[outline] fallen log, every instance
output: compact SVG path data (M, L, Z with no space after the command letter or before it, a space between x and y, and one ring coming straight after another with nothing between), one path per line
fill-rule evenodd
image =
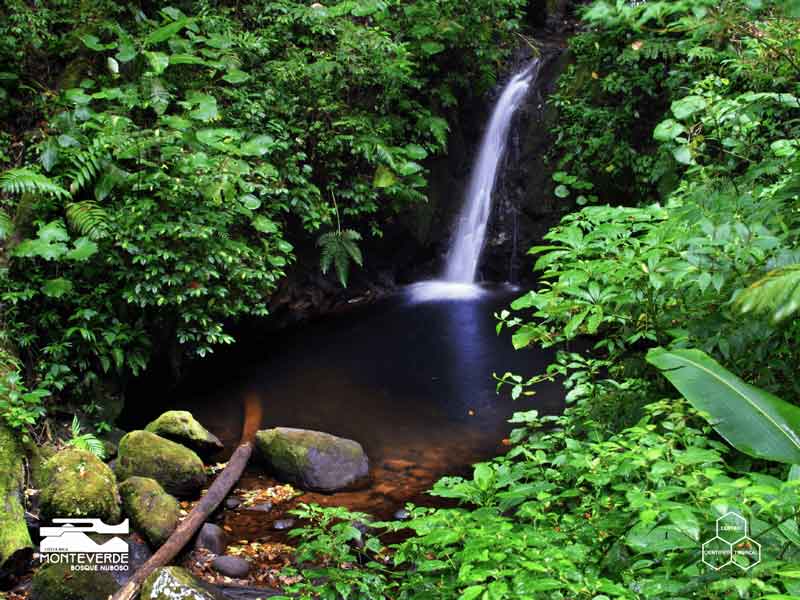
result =
M169 563L193 537L197 531L224 499L240 478L251 456L253 449L253 438L260 425L262 413L260 402L256 396L250 395L245 398L245 412L242 436L238 446L228 461L227 465L215 480L201 500L195 506L167 540L157 551L131 578L128 583L115 593L109 600L133 600L146 578L156 569Z

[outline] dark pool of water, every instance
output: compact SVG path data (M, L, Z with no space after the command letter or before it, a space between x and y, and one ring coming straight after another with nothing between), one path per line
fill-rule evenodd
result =
M370 457L374 484L367 490L323 498L324 503L345 503L356 509L385 512L419 496L438 476L462 472L472 463L497 454L511 428L507 421L514 411L535 408L546 414L560 412L564 395L557 383L539 387L535 397L513 402L506 391L497 396L492 374L510 371L526 374L540 373L553 357L548 351L514 351L507 333L496 334L494 315L520 293L497 287L478 298L414 303L404 294L292 329L244 340L224 356L205 360L185 385L170 394L169 402L134 401L137 419L149 418L168 408L187 408L229 447L235 446L241 431L243 397L256 396L263 405L263 428L281 426L317 429L360 441ZM241 485L259 486L254 469Z

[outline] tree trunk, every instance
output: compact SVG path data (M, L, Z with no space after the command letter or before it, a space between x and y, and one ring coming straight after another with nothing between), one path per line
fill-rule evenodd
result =
M24 572L29 565L33 552L33 547L25 519L25 512L22 500L24 481L24 453L15 433L3 423L0 423L0 577Z
M261 421L261 405L257 397L250 395L245 400L245 416L242 437L240 443L229 460L225 468L216 479L200 501L180 524L169 538L158 550L132 577L127 584L113 595L110 600L132 600L147 577L156 569L167 564L181 551L211 514L217 508L240 478L253 451L253 439Z

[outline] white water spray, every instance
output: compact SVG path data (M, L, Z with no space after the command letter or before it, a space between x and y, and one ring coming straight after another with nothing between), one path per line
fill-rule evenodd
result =
M474 283L479 259L485 242L486 232L492 206L492 196L497 180L498 168L505 154L513 115L522 103L532 82L538 73L539 60L534 60L512 78L504 89L493 110L489 124L480 146L478 157L473 169L463 208L460 215L446 265L444 278L446 281L467 283Z
M530 87L538 75L540 61L536 58L513 76L503 90L492 112L488 127L481 142L477 159L473 168L463 207L461 211L448 255L443 280L423 282L411 286L410 293L414 301L427 301L439 299L467 299L479 296L483 290L474 285L479 259L484 246L489 218L491 213L493 192L498 178L498 169L505 154L512 120L515 113L523 102Z

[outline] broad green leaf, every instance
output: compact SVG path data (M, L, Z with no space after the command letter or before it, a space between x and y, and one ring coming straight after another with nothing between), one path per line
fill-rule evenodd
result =
M680 120L683 120L706 107L706 101L702 96L692 95L673 102L671 106L671 109L675 117Z
M169 64L169 56L160 52L145 52L145 55L152 70L156 75L162 74Z
M379 165L376 170L373 181L373 187L378 188L384 188L389 187L397 182L397 178L393 171L384 165Z
M274 138L269 135L259 135L244 142L239 151L246 156L262 156L268 153L274 145Z
M556 187L554 191L555 195L559 198L566 198L570 195L569 188L562 184Z
M256 230L262 233L274 233L278 231L278 226L272 221L263 215L259 215L253 219L251 223Z
M255 196L251 194L246 194L239 199L247 210L257 210L261 205L261 201Z
M655 129L653 135L654 139L665 142L673 140L685 131L685 127L681 124L672 119L668 119L661 122Z
M209 121L216 119L218 116L217 102L215 97L206 94L194 92L190 94L188 100L193 104L198 105L195 109L189 113L190 117L196 120Z
M59 298L68 293L73 289L72 281L62 278L46 280L42 286L42 292L47 296L55 298Z
M85 237L81 237L75 241L74 248L65 254L67 259L77 261L83 261L95 254L98 250L97 244Z
M242 83L250 79L250 75L243 71L238 69L232 69L222 78L226 81L233 84L237 84Z
M767 392L746 383L724 368L702 351L694 349L680 349L671 351L656 347L648 352L646 360L661 370L663 374L695 408L710 415L711 423L721 436L740 451L755 457L795 464L800 463L800 408L782 400Z
M683 145L673 150L673 155L677 162L682 164L689 165L693 163L692 153L688 145Z
M166 41L173 37L185 27L189 24L189 19L183 18L159 28L153 31L146 37L145 42L147 45L151 45Z
M197 131L196 135L199 141L207 145L223 151L236 149L232 144L238 141L241 136L240 132L234 129L222 128L216 128L212 129L204 129Z
M485 463L481 463L476 465L475 466L473 479L478 488L483 491L487 491L491 488L493 483L494 483L495 477L494 471L491 466Z

